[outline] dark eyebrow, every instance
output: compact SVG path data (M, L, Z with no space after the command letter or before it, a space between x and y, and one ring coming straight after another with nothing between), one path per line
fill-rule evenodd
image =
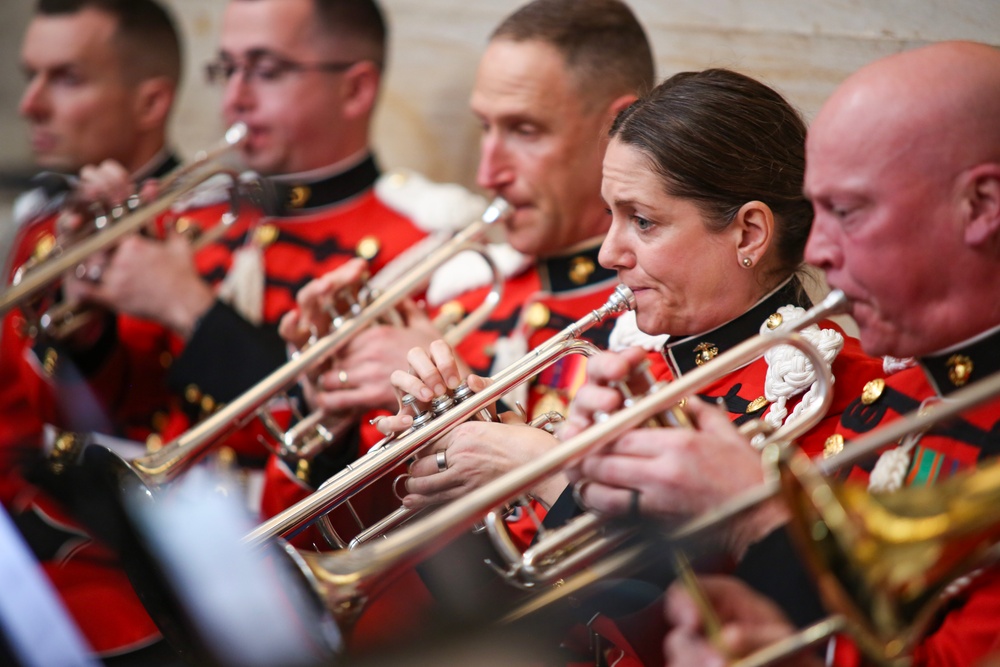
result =
M269 49L265 48L252 48L243 55L248 60L257 60L268 57L277 59L284 60L284 57ZM231 58L238 57L238 54L233 54L221 49L218 54L220 58Z

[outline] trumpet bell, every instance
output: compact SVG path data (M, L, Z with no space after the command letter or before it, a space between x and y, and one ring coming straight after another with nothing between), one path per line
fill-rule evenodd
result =
M859 485L836 485L820 475L801 452L785 455L779 465L782 488L793 514L791 528L817 578L819 588L829 607L846 618L848 630L867 654L890 665L910 653L947 597L944 592L959 577L996 560L1000 553L1000 523L995 512L1000 496L1000 461L929 487L912 487L895 493L871 494Z

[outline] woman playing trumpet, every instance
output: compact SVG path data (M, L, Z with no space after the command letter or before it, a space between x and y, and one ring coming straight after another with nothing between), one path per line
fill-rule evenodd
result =
M622 396L606 384L618 380L651 355L665 378L678 376L767 328L791 321L810 304L802 285L800 269L812 208L801 194L805 127L797 113L779 94L755 80L723 69L674 76L621 114L612 127L601 189L613 221L598 258L637 294L636 319L620 318L611 345L626 346L637 341L643 345L590 363L586 408L571 410L568 433L586 427L593 409L614 410ZM647 509L683 516L710 506L732 490L754 483L762 475L759 454L742 441L689 449L660 447L657 430L625 435L601 456L586 462L583 473L599 467L603 484L584 487L583 498L604 510L627 511L638 489ZM456 497L468 486L512 468L552 441L544 432L514 432L507 424L467 423L434 445L427 456L413 464L404 503L415 507ZM776 426L807 411L813 376L797 356L781 348L702 390L705 401L724 403L727 415L707 413L701 401L688 402L695 419L764 419ZM832 321L804 332L820 347L838 379L833 409L807 440L811 453L818 454L840 411L867 380L881 373L881 362L868 358ZM414 375L398 372L393 377L398 389L417 396L459 374L454 358L440 343L425 350L414 349L409 356ZM660 506L647 505L664 483L657 471L679 467L701 471L704 488L680 488ZM734 463L732 470L715 476L710 471L720 459ZM407 416L383 422L386 429L408 425ZM552 501L552 487L537 495ZM574 505L568 496L559 504Z

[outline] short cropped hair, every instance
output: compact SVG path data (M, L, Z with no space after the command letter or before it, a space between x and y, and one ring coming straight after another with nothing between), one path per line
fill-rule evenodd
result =
M655 83L655 66L647 34L630 8L619 0L534 0L507 17L491 34L490 40L504 39L514 41L541 41L551 45L562 54L580 93L589 95L592 102L602 102L622 94L645 94Z
M154 0L38 0L35 13L42 16L52 16L74 14L86 9L94 9L110 15L116 19L118 26L116 38L125 77L132 83L156 77L166 77L176 86L180 83L182 64L180 37L173 18L163 6Z
M710 69L699 72L682 72L671 77L617 115L609 136L642 152L662 182L666 194L694 201L707 216L709 229L719 233L729 226L744 203L758 199L769 206L776 217L776 272L787 276L799 268L812 221L812 207L803 195L806 126L799 112L774 89L748 76L726 69Z
M314 0L315 11L323 31L334 37L349 36L365 45L370 51L365 57L373 61L380 67L384 66L386 59L388 28L382 11L374 0Z

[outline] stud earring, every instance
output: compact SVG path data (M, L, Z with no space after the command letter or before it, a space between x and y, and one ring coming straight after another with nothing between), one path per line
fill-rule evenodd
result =
M742 265L747 268L751 267L753 263L752 259L748 257L744 257L742 260Z

